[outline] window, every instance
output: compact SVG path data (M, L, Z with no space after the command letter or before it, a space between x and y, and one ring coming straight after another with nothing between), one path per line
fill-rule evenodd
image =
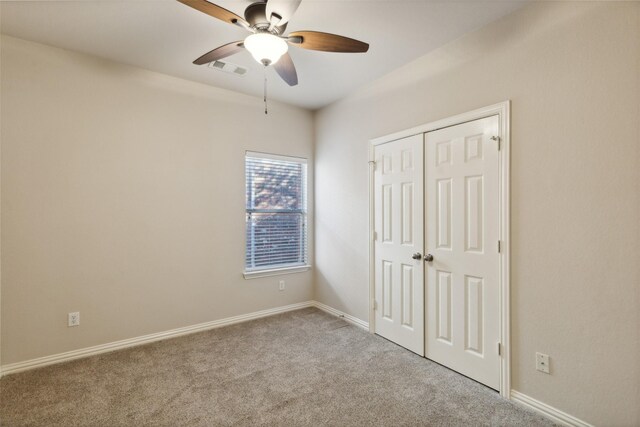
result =
M297 271L301 268L307 268L307 168L306 159L247 152L245 159L246 189L246 244L245 277L256 276L266 272L277 270Z

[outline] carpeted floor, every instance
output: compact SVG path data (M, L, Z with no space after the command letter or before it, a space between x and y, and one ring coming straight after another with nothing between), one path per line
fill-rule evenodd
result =
M248 425L313 426L425 425L434 426L547 426L552 424L540 416L501 398L496 392L380 338L314 308L310 308L258 320L8 376L0 380L0 425L5 426L241 426Z

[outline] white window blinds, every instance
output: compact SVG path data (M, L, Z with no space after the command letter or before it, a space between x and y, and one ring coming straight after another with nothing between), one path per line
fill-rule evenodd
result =
M307 168L306 159L247 152L245 159L246 189L246 251L245 268L247 272L262 270L303 266L307 264Z

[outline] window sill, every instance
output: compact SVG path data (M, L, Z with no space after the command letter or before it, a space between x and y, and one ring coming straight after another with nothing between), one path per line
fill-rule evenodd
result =
M287 274L291 274L303 272L307 271L311 269L311 265L303 265L305 266L287 267L283 268L269 269L253 271L247 271L243 272L244 279L251 279L265 277Z

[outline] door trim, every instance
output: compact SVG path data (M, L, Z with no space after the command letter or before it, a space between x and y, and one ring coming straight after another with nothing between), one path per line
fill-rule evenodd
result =
M511 354L510 333L510 193L510 100L450 117L370 140L369 145L369 277L369 333L375 333L375 315L374 311L375 283L374 196L375 146L411 136L425 133L475 120L497 115L499 119L500 146L499 159L499 226L501 251L499 256L500 318L501 361L500 368L500 395L506 398L510 399L511 383L511 369L510 358Z

